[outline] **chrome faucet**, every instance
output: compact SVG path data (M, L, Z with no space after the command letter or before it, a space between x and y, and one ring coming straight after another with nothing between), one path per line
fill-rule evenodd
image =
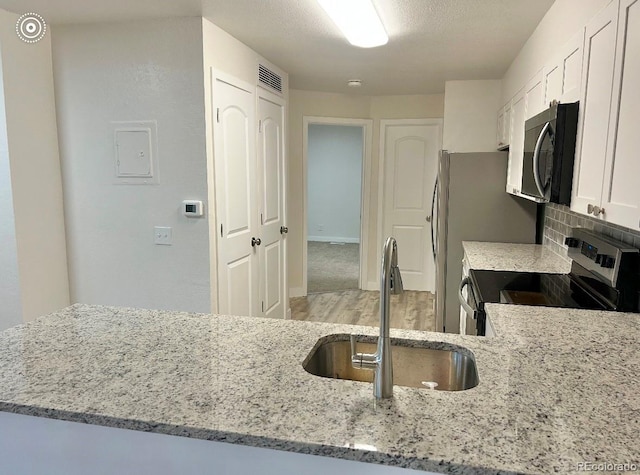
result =
M356 353L356 335L350 335L351 345L352 365L356 368L370 369L374 371L374 395L376 399L391 398L393 394L393 370L390 337L390 293L399 294L403 292L402 280L397 261L397 243L393 237L389 237L384 244L381 267L380 312L380 331L376 354Z

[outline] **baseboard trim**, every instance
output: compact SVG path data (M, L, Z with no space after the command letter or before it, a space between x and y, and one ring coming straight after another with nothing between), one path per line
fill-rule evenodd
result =
M359 238L338 237L322 236L308 236L307 240L317 242L331 242L348 243L352 243L359 244L360 242Z
M290 288L289 291L289 296L290 298L303 297L305 296L304 289L301 287L297 287L295 288Z
M370 282L366 283L362 290L370 291L374 291L379 290L379 285L378 283L374 281L375 282Z

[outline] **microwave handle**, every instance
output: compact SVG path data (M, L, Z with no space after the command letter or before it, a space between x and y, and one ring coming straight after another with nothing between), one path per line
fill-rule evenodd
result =
M473 308L468 304L463 295L462 292L465 286L469 285L471 282L469 277L464 277L461 281L458 291L458 297L460 304L464 310L467 314L469 316L475 319L475 312Z
M542 146L543 141L545 136L549 131L551 126L551 122L547 122L544 126L537 139L534 151L533 158L533 174L536 186L542 198L544 198L545 194L545 190L542 184L539 174L539 158Z

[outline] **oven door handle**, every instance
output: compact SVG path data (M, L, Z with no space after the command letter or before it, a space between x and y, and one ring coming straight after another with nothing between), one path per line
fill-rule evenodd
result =
M465 277L461 280L458 292L458 297L460 304L464 310L467 314L469 316L475 319L476 315L474 310L467 302L463 295L463 288L472 283L469 277Z
M540 154L545 135L548 133L551 127L551 123L547 122L544 126L539 135L534 149L532 169L536 187L543 199L545 197L545 193L546 183L544 187L541 180L539 174L539 162Z

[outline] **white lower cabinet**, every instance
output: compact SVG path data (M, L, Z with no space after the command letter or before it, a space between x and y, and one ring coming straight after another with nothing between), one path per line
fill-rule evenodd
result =
M352 475L387 475L416 474L413 470L390 466L227 443L195 439L187 437L146 432L0 412L0 472L15 475L48 474L81 475L88 474L151 474L158 475L213 474L236 475L254 474L269 475L322 475L328 473L348 473ZM434 472L420 472L429 475Z
M637 156L640 145L640 136L637 125L637 118L640 114L640 96L637 91L637 86L640 82L640 0L615 0L587 25L584 45L583 87L571 209L576 212L598 217L608 222L640 230L640 189L637 180L640 175L640 161Z

